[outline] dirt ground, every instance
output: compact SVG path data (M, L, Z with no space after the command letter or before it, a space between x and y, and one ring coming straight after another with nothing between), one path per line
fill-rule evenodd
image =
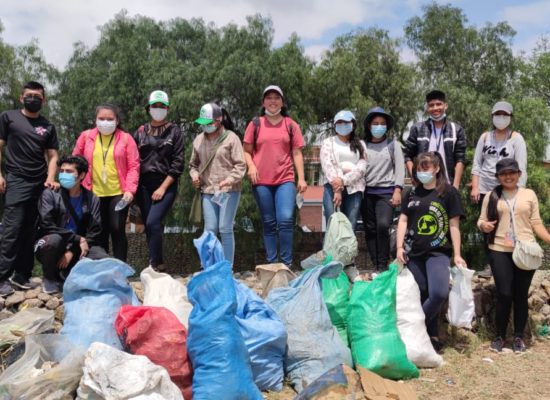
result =
M446 364L436 369L422 369L419 378L409 382L417 393L419 400L550 400L550 340L542 340L533 343L526 353L519 355L509 351L498 354L490 351L488 341L475 341L466 348L460 351L453 348L445 348L443 355ZM271 400L293 399L297 394L289 387L285 387L284 392L266 394L265 398Z

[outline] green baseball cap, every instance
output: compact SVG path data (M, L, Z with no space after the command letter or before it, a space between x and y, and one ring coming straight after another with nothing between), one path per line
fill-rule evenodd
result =
M207 103L201 107L199 118L195 120L196 123L202 125L207 125L212 124L215 119L222 117L222 110L217 104L213 103Z
M167 93L163 91L159 90L154 90L150 95L148 103L150 105L157 103L161 103L167 106L169 106L169 99Z

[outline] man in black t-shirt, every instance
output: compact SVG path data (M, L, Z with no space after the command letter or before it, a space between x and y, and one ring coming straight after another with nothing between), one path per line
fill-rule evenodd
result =
M44 87L39 83L31 81L24 86L20 99L23 106L22 110L13 110L0 113L0 159L4 148L6 157L5 170L5 177L0 174L0 193L5 193L5 203L2 223L4 230L0 248L0 296L6 296L13 292L11 284L24 290L31 287L29 282L34 264L33 244L35 237L38 212L38 199L44 187L55 189L59 188L59 184L55 182L59 146L55 128L47 119L40 115L40 110L45 100Z

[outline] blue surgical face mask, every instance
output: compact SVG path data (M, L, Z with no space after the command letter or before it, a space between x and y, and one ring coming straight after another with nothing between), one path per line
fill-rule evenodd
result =
M335 126L335 130L337 134L344 136L348 136L353 130L353 125L352 121L347 123L337 123Z
M423 172L417 172L416 174L419 181L423 184L427 184L431 182L434 178L434 176L433 172L429 171L425 171Z
M387 126L385 125L371 125L371 130L372 136L376 138L380 138L384 136L386 134L387 130Z
M60 185L64 188L69 190L73 188L76 184L76 178L77 178L74 174L65 172L60 172L58 177Z

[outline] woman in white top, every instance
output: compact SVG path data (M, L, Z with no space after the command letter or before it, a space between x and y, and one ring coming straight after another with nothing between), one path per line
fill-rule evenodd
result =
M365 188L366 154L366 148L364 142L355 134L356 124L356 119L351 111L343 110L334 115L334 123L336 135L330 137L324 140L320 152L320 159L323 174L321 180L324 187L323 204L326 223L336 208L340 208L350 221L354 230L358 219L363 192Z

